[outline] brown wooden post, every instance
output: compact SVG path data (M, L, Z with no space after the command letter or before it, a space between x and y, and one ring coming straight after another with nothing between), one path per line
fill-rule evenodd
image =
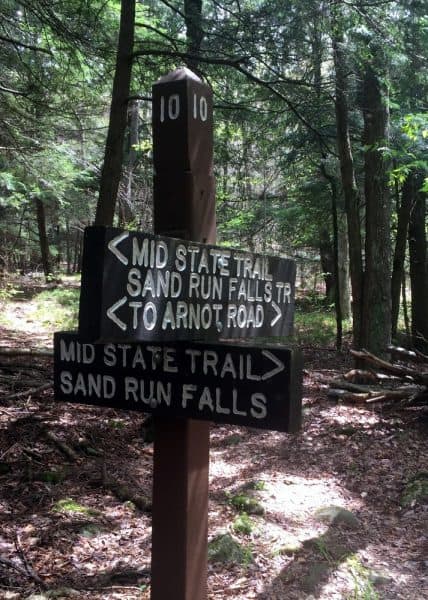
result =
M191 420L169 419L157 417L155 423L152 530L152 567L151 600L205 600L207 595L208 476L209 456L209 423ZM212 170L213 143L212 102L212 90L187 68L181 68L161 78L153 87L153 149L155 174L154 179L154 219L155 233L206 243L215 243L216 231L214 185Z

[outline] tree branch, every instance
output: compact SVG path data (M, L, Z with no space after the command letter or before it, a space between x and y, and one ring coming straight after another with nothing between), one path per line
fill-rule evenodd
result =
M137 50L132 55L133 59L142 56L162 56L180 58L186 61L196 61L209 64L213 64L231 67L242 73L249 80L267 89L274 95L285 103L289 109L296 117L314 136L319 142L321 146L331 153L331 150L320 133L312 126L298 110L292 102L281 92L276 89L271 82L266 81L253 74L240 64L246 61L245 57L241 57L233 59L218 58L214 56L205 56L195 55L185 52L152 49L150 50ZM285 83L302 85L301 82L284 78L282 81Z
M7 93L9 93L15 96L19 96L26 97L28 96L28 93L13 89L5 87L4 86L0 84L0 92Z
M49 50L38 46L27 44L16 39L5 36L4 36L0 34L0 40L4 41L11 44L34 51L39 52L45 53L51 56L54 54Z

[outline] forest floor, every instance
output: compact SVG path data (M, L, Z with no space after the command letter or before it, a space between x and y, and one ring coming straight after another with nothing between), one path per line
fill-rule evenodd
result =
M418 600L428 597L427 493L428 479L427 424L417 412L392 405L346 405L328 399L326 380L352 366L348 352L338 353L331 346L305 345L304 417L301 433L290 435L231 426L212 425L210 463L208 599L215 600L382 599ZM2 302L0 320L0 599L72 598L101 600L149 598L151 517L145 501L151 497L152 445L143 440L143 414L54 402L52 388L41 388L52 376L52 359L48 356L25 356L5 354L4 349L52 348L52 333L59 323L41 320L34 303L41 292L47 302L50 292L17 282L14 296Z

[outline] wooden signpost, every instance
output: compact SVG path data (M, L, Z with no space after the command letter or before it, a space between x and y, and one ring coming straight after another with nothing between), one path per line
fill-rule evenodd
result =
M299 353L280 346L236 344L236 339L287 335L292 330L295 270L293 261L215 246L215 206L212 167L213 148L212 93L189 69L182 68L160 79L153 87L154 235L102 227L86 229L78 333L56 333L54 340L54 382L56 399L153 413L155 420L152 529L151 600L206 600L207 587L209 422L230 423L288 432L298 431L301 417L301 363Z

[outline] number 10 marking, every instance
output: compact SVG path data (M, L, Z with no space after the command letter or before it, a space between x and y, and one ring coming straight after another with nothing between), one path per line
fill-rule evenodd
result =
M160 101L160 122L163 123L167 117L170 120L176 120L180 114L180 98L179 94L172 94L166 101L165 96L161 96ZM200 118L203 122L207 120L208 112L207 100L204 96L198 97L195 92L193 95L193 118L196 119Z

